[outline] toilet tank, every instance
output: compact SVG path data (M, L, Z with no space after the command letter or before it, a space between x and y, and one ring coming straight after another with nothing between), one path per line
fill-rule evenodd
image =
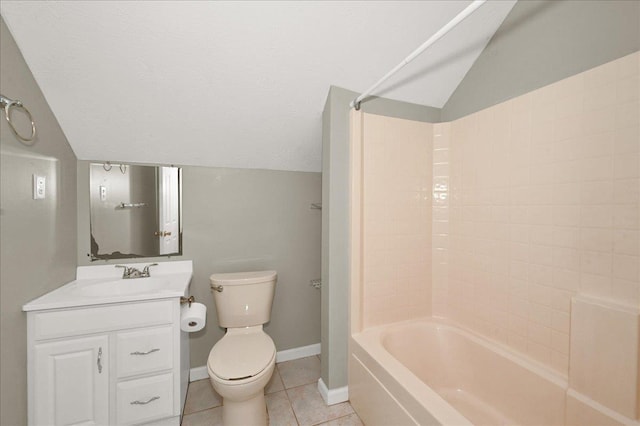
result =
M230 328L254 326L267 323L270 319L272 305L277 277L276 271L258 271L254 272L226 273L210 275L210 281L216 307L218 322L221 327Z

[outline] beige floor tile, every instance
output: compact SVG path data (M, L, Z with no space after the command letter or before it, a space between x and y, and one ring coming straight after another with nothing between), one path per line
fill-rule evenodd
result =
M181 426L222 426L222 407L217 407L210 409L206 410L197 412L192 414L184 415L182 421Z
M276 364L285 389L291 388L311 383L317 383L320 376L320 360L317 356L308 357L284 362Z
M271 378L268 384L266 385L265 390L265 394L269 394L284 390L284 386L281 378L277 368L275 368Z
M318 392L316 383L312 383L307 385L301 386L286 390L295 415L298 421L301 426L314 425L343 417L355 413L348 402L326 406L319 392Z
M343 417L318 425L319 426L364 426L364 425L356 413Z
M269 426L297 426L298 424L285 390L278 392L269 394L265 396L269 420Z
M209 379L192 382L189 384L185 406L185 414L189 414L211 408L219 406L222 404L222 399L213 389Z

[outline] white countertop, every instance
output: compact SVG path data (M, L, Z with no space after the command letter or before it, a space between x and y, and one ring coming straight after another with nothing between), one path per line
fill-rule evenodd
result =
M77 268L76 280L70 282L57 289L35 299L22 306L24 312L33 311L127 302L179 297L185 295L192 278L193 270L192 261L176 261L174 262L158 262L158 265L150 268L150 278L140 278L122 279L123 268L116 268L114 264L94 266L83 266ZM152 281L161 283L161 287L128 294L87 294L86 289L103 283L107 285L113 284L114 289L118 287L128 288L129 285L135 287L137 283L142 289L147 287L142 284L147 284ZM141 270L152 262L143 263L127 263L126 267L134 267Z

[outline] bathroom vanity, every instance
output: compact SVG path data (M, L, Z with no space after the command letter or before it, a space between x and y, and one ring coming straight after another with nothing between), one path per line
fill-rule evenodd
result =
M151 268L151 278L122 279L122 270L110 265L79 267L76 280L24 305L23 310L27 312L28 376L28 420L30 425L56 424L109 424L114 425L147 424L179 425L187 391L189 368L189 353L188 334L180 329L180 298L187 295L192 275L192 261L163 262ZM145 264L128 264L142 270Z

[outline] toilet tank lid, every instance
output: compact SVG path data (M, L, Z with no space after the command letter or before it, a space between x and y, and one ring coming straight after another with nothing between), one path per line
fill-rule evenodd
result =
M244 272L232 273L224 273L212 274L210 277L210 281L212 285L242 285L260 283L275 280L277 276L277 272L272 270L265 271Z

